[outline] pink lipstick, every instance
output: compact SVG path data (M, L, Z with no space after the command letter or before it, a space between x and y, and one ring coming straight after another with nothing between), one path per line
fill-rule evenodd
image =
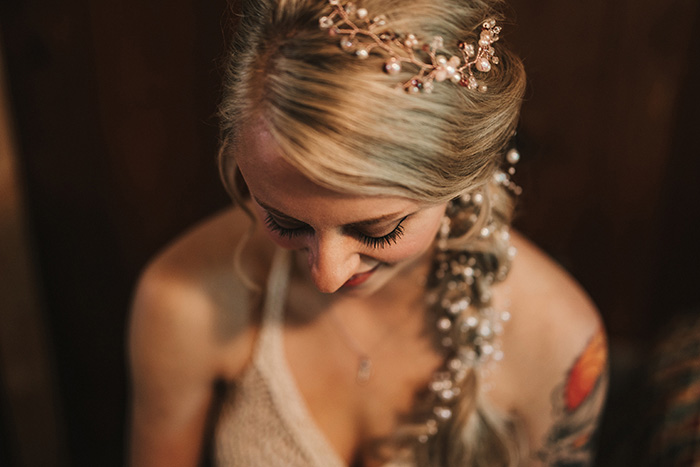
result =
M376 266L366 272L360 273L354 275L346 281L343 285L343 287L355 287L367 281L375 271L379 268L380 264L377 264Z

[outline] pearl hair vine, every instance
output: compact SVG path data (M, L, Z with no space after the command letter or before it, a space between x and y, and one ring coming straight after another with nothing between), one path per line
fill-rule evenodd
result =
M483 22L479 40L476 45L462 41L457 44L462 56L448 56L438 53L445 48L442 36L434 36L429 43L420 41L415 34L400 35L390 30L386 30L387 20L385 16L381 15L371 18L367 9L358 7L353 1L342 4L340 0L327 0L333 11L319 19L319 28L329 31L330 36L340 36L340 48L365 60L374 49L382 49L388 56L383 68L386 73L393 75L400 73L404 64L412 64L418 68L418 72L399 86L406 91L412 93L424 92L429 93L433 91L433 83L449 80L471 90L487 91L487 86L478 80L474 73L474 68L481 73L488 73L499 61L492 44L499 40L500 28L494 19L488 19ZM422 52L428 57L427 61L420 58L415 52Z

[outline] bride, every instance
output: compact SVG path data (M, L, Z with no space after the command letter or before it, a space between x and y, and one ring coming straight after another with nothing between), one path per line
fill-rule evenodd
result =
M525 82L521 63L499 40L501 25L495 2L483 0L366 0L359 4L334 0L247 0L230 55L221 110L221 172L236 205L187 232L155 258L143 274L133 303L129 350L133 384L130 453L132 466L196 465L209 455L217 465L272 466L441 466L590 465L606 388L606 341L596 309L578 285L562 269L509 226L519 188L511 179L519 154L511 147Z

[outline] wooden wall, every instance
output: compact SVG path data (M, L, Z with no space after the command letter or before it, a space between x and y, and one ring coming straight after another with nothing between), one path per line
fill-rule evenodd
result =
M216 101L227 18L225 0L198 2L193 0L100 2L93 0L9 0L0 3L0 22L28 211L29 231L45 301L49 344L59 380L53 388L60 404L70 465L121 465L122 461L126 384L123 351L126 313L137 272L154 252L185 227L228 203L216 174ZM694 133L698 130L700 33L698 5L695 0L631 0L609 1L511 0L516 26L507 26L503 34L523 55L530 80L520 133L523 158L518 177L525 190L518 225L578 277L600 307L615 344L640 355L646 341L676 311L697 302L698 187L694 180L699 167Z
M688 260L700 258L689 230L694 224L696 236L700 191L689 177L698 166L698 147L692 135L697 132L700 95L697 89L699 48L698 2L691 0L656 1L637 0L578 2L512 0L518 27L512 38L524 59L531 83L522 118L522 147L527 173L520 226L566 266L583 282L602 310L612 335L634 339L654 333L657 317L698 302L696 270Z
M225 2L169 1L142 2L131 0L108 2L81 0L11 0L0 2L0 14L13 104L31 227L47 309L47 326L50 330L59 383L55 389L62 403L70 465L101 466L122 466L126 383L123 350L126 316L132 288L139 270L151 255L180 230L227 203L227 198L219 183L216 168L217 129L214 117L218 90L217 58L221 55L223 39L221 21ZM28 465L20 458L17 465Z
M5 79L4 57L0 45L0 419L2 423L0 446L0 465L10 465L21 459L25 465L61 465L66 462L59 402L55 391L56 377L46 323L41 288L36 271L31 238L28 233L23 184L17 167L19 160ZM36 445L37 438L41 440L40 450Z

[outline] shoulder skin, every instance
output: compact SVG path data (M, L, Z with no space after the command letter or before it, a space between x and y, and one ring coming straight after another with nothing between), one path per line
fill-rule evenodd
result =
M530 447L530 465L562 466L567 465L588 465L592 462L597 424L604 404L607 387L607 344L604 329L597 310L583 289L558 265L522 236L513 234L513 245L519 250L506 284L510 291L512 320L507 324L503 345L504 355L501 389L493 391L524 421Z
M194 465L198 463L215 381L233 379L244 369L250 358L255 335L254 318L251 314L251 293L241 282L234 269L234 249L250 222L241 210L230 209L203 222L177 240L154 259L143 272L134 297L129 328L128 352L132 381L130 459L133 466L162 466ZM262 272L266 259L266 252L253 241L247 248L259 254ZM250 271L254 279L261 271Z

